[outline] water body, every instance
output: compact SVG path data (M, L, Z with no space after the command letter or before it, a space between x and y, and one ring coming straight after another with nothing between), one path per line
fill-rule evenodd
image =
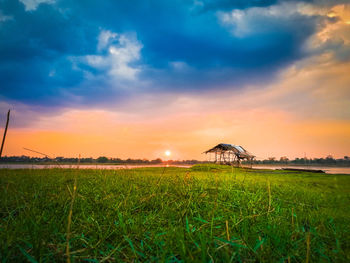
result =
M286 166L280 165L282 166L270 165L253 165L253 167L251 168L258 169L272 169L272 170L284 168L290 168L303 169L322 170L329 174L350 174L350 167L336 167L316 166L292 166L284 165Z
M329 174L350 174L350 167L335 167L313 166L291 166L259 165L253 165L253 169L270 169L272 170L284 168L295 168L306 169L323 170ZM163 164L153 165L103 165L81 164L78 169L128 169L150 167L175 167L190 168L192 165L169 165L167 166ZM45 165L31 164L0 164L0 169L40 169L63 168L74 168L72 169L79 167L76 165L68 165L64 164L59 166L56 164Z

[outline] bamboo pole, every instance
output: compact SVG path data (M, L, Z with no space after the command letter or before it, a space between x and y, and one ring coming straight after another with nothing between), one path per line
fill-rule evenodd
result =
M5 141L8 127L10 115L10 110L8 110L7 117L6 125L5 128L3 137L0 151L0 159L2 155L2 154Z
M31 152L37 153L51 159L56 162L59 168L61 168L61 166L59 162L55 159L48 155L44 153L39 152L34 150L23 147L23 149Z

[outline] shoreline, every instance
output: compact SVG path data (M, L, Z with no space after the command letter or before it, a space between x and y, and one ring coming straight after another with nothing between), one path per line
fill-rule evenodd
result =
M151 163L147 164L139 163L79 163L80 166L108 166L167 166L165 165L174 166L192 166L198 164L215 164L207 162L199 163L194 163L190 164L186 163L174 163L176 162L170 163L164 162L162 163L153 164ZM317 167L338 168L350 168L350 166L339 165L315 164L281 164L275 163L277 164L253 164L254 167L282 167ZM78 163L65 163L49 162L45 163L41 162L36 163L26 162L11 162L5 163L0 162L0 166L5 165L61 165L59 166L68 165L72 165L76 166ZM241 167L250 168L250 164L241 164Z
M0 170L7 169L71 169L75 169L79 167L81 169L111 170L127 169L148 168L165 168L167 167L190 168L194 165L184 164L165 164L167 163L159 164L108 164L56 164L58 163L50 164L15 164L0 164ZM279 170L285 168L301 169L301 171L306 168L313 170L321 170L325 172L325 174L350 174L350 167L313 166L283 165L254 165L251 167L247 165L243 165L239 168L253 169L258 170Z

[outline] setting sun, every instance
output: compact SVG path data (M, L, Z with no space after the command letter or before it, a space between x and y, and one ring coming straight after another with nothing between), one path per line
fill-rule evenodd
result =
M166 150L165 153L166 156L170 156L171 154L172 153L168 150Z

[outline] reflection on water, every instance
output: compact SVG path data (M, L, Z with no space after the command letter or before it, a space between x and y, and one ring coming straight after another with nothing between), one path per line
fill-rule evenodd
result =
M311 169L319 170L323 170L327 173L332 174L350 174L350 167L335 167L313 166L279 166L257 165L253 165L253 169L278 169L290 167L290 168ZM162 164L154 165L97 165L90 165L92 164L87 165L79 165L79 169L130 169L134 168L155 167L175 167L188 168L192 165L173 165L165 164L167 165ZM62 165L52 164L48 165L26 164L0 164L0 169L40 169L63 168L78 168L78 165L65 165L67 164Z

